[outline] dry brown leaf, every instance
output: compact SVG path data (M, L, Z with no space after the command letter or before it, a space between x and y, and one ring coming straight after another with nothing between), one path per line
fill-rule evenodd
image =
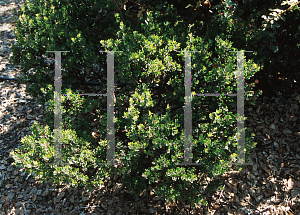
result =
M258 126L256 128L257 130L261 130L265 128L265 126L263 125Z
M300 132L294 132L295 137L296 136L300 136Z
M275 123L271 123L270 128L274 130L276 129Z
M14 189L13 192L18 192L21 188L22 187L18 187Z
M279 114L277 112L274 117L274 124L277 124L279 120Z
M240 209L233 214L235 215L244 215L245 213L241 210Z
M235 187L228 183L226 183L226 184L230 190L231 191L235 193L236 193L236 187Z
M292 132L290 129L286 128L285 128L281 131L286 134L291 134Z
M267 116L269 115L265 116L265 120L264 120L267 124L268 122L269 116Z
M262 106L260 104L259 106L256 110L256 113L260 115L261 114L262 114L261 110Z
M296 96L295 99L295 100L300 101L300 94Z
M267 175L271 175L271 171L265 164L261 164L262 169L266 172L269 174Z
M294 179L291 177L290 177L287 184L287 189L290 190L296 187L296 183Z
M37 196L38 195L34 194L31 200L33 201L31 202L35 202L37 197Z
M267 188L265 188L264 191L264 196L267 197L271 196L272 192L272 191Z
M221 205L216 204L212 204L212 207L217 210L220 206Z

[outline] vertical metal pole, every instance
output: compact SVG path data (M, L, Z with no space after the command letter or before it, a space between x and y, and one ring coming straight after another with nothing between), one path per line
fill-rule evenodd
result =
M242 51L238 51L237 56L237 68L238 70L236 75L237 81L237 131L238 141L237 150L238 164L244 164L245 162L245 140L244 119L244 96L245 92L244 87L244 52Z
M99 51L102 52L107 52L107 104L107 142L108 146L107 151L107 163L101 163L98 165L116 165L115 160L115 142L114 115L114 64L114 52L123 52L121 51Z
M107 144L108 142L107 159L108 165L112 165L114 164L115 156L115 139L114 118L114 54L110 52L107 52Z
M191 63L191 52L200 52L198 51L185 51L185 76L184 80L185 88L185 97L184 118L184 163L178 163L175 165L202 165L198 163L192 163L192 157L193 159L192 150L192 139L193 141L192 134L192 97L191 88L192 84Z
M58 167L62 165L62 151L61 153L62 147L62 120L61 99L61 89L62 85L61 64L61 52L70 52L68 51L46 51L49 52L54 52L55 54L55 71L54 84L55 88L54 97L54 126L54 166Z

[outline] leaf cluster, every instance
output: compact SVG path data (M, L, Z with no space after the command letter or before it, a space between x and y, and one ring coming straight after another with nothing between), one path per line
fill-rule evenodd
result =
M43 180L53 179L55 183L68 183L74 186L84 185L89 189L101 185L109 176L116 175L122 176L124 184L129 188L133 195L137 196L151 185L155 188L155 193L169 202L179 200L200 204L203 200L204 192L215 189L219 183L218 178L226 171L236 154L237 128L236 97L222 96L214 97L196 96L200 93L237 93L236 71L237 67L237 50L230 41L217 35L213 37L197 36L200 25L190 26L180 19L173 23L162 20L165 15L157 11L147 11L145 17L141 17L138 26L133 27L124 21L121 14L114 14L116 26L113 37L108 33L95 38L93 42L106 51L124 51L115 53L115 79L132 83L117 94L117 100L124 103L117 106L118 112L115 116L115 128L118 133L125 133L125 137L115 136L115 159L121 166L103 166L108 147L105 136L106 132L107 116L106 111L102 108L103 102L89 98L84 98L74 94L74 89L63 88L62 110L63 118L62 161L69 164L59 167L51 165L54 159L53 109L54 111L53 87L45 82L38 95L47 100L46 122L48 126L41 128L37 123L32 126L32 136L27 136L22 139L22 147L11 153L16 165L28 171L35 172L36 177ZM58 16L65 16L68 20L57 21L56 25L49 24L45 29L54 32L52 28L67 29L71 36L65 38L64 33L49 36L49 41L55 40L54 43L47 42L47 50L55 48L54 44L61 50L72 48L72 53L92 50L88 54L83 52L79 62L75 55L62 63L67 69L84 68L89 65L90 57L95 61L99 59L88 37L99 30L96 26L88 33L89 24L84 24L82 20L71 24L70 20L83 16L86 6L97 7L94 1L86 1L80 4L75 1L70 6L66 0L59 3L54 1L48 6L45 0L32 8L48 11L42 19L54 20L53 7L62 6L57 12ZM200 165L184 166L175 165L184 161L184 119L185 97L185 51L198 51L191 54L192 86L192 121L193 135L192 148L193 162ZM258 72L261 67L252 60L244 60L244 76L247 81ZM252 91L254 85L245 85L245 102L254 104L260 93ZM246 145L247 153L254 147L253 134L246 128ZM94 140L90 127L94 123L98 124L97 130L101 135L100 139ZM28 32L30 42L22 45L35 44L33 50L44 44L33 39L32 33ZM168 5L166 10L175 16L176 12L174 7ZM26 23L36 22L31 19L32 15L28 14ZM42 26L37 21L36 30ZM75 75L68 71L67 77ZM208 177L213 178L211 182L206 181ZM90 17L86 22L94 22ZM105 1L99 1L105 7Z

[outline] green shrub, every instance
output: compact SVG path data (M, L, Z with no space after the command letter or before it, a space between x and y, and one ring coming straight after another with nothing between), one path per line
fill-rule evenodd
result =
M268 8L275 8L285 9L289 6L279 6L283 1L274 2L270 0L266 1L211 1L210 13L205 12L200 4L191 0L182 2L174 0L154 1L144 1L144 5L133 12L129 9L138 6L130 1L126 2L127 8L117 6L116 1L97 0L71 1L43 0L26 3L19 13L20 18L16 20L15 33L17 41L12 47L13 55L10 63L22 65L23 79L36 80L35 82L26 82L27 86L26 91L44 103L51 98L42 96L41 89L46 87L53 82L54 61L47 62L46 57L53 59L53 53L46 53L46 51L61 50L71 52L62 54L63 80L68 83L63 84L63 89L70 88L75 91L78 86L70 84L75 80L80 81L90 74L93 64L97 64L103 70L102 75L106 75L105 55L98 52L105 48L98 42L103 39L115 38L118 26L112 14L118 12L122 21L136 31L140 31L140 20L136 15L143 9L149 9L161 12L160 22L168 21L170 26L174 25L176 20L183 20L187 24L193 24L193 34L201 36L205 40L213 40L217 35L224 40L232 41L234 46L239 49L254 51L254 55L246 55L257 63L264 66L264 70L274 77L290 78L294 70L299 64L297 56L299 48L293 46L298 43L298 5L281 15L287 20L279 20L265 28L261 27L264 22L263 16L269 16ZM29 75L28 71L33 68L35 75ZM172 3L175 9L170 13L169 7ZM279 74L275 67L286 71ZM102 80L96 77L93 81ZM213 50L213 57L217 57Z
M233 42L233 46L239 49L254 51L254 55L247 55L258 64L263 65L263 69L259 72L260 82L261 86L266 86L265 80L273 77L275 82L279 78L283 80L288 79L286 87L290 87L296 77L295 69L299 67L299 58L295 57L299 54L299 8L296 1L284 1L286 0L274 1L270 0L264 1L255 0L251 1L244 1L239 0L235 1L225 1L225 4L221 4L217 5L218 9L218 13L213 16L212 20L209 24L207 34L211 37L218 35L223 39L227 38ZM271 21L272 17L277 18ZM278 90L278 86L273 89ZM195 34L199 34L198 30ZM281 12L280 16L276 17Z
M25 76L21 79L29 79L31 82L22 82L27 84L26 88L26 92L35 97L43 104L51 98L47 95L43 96L41 88L46 88L48 84L53 84L54 72L55 65L54 60L54 53L46 53L46 51L71 51L67 53L62 53L62 62L61 60L63 81L67 82L63 84L62 89L70 88L75 91L77 86L72 82L85 80L86 75L90 74L94 64L97 64L106 73L106 57L98 52L103 49L99 42L102 39L112 38L116 33L118 27L113 14L117 6L113 1L103 0L99 1L91 0L55 0L42 0L40 1L26 1L22 9L17 14L18 18L15 21L15 31L16 43L11 45L13 54L9 62L13 64L20 64L22 69L20 73ZM100 81L97 77L92 81ZM32 69L33 74L28 73ZM101 71L97 71L100 76Z
M91 138L87 141L90 134L88 128L89 120L85 120L85 127L78 128L84 121L77 121L88 116L83 114L97 111L98 102L86 98L85 102L78 96L65 96L62 101L64 126L63 136L63 151L62 158L63 162L73 164L62 167L55 167L50 163L54 161L53 152L54 148L53 134L48 127L42 128L35 124L32 128L33 136L27 136L22 140L23 146L11 154L15 160L15 164L26 170L35 172L36 177L45 180L54 179L55 183L69 183L73 186L84 185L89 189L100 184L108 177L116 174L122 176L124 184L129 188L133 195L139 195L150 183L155 189L155 193L170 202L177 199L191 203L202 203L203 187L205 191L215 189L219 184L218 177L228 169L228 165L236 153L236 97L201 97L194 96L192 104L193 148L193 163L198 163L202 165L190 166L177 166L176 163L183 163L184 147L184 52L174 51L201 51L197 53L192 53L192 88L193 96L197 93L236 93L237 86L234 72L236 69L237 59L236 49L226 40L216 37L215 40L203 39L192 34L193 29L188 27L186 23L178 20L173 27L167 22L156 21L162 17L159 12L149 12L146 18L139 27L139 32L135 31L121 22L119 14L115 15L120 26L115 39L104 39L100 41L105 50L124 51L120 53L115 53L115 79L133 83L129 87L118 92L116 96L123 105L117 104L118 112L115 116L115 128L118 133L125 132L126 138L116 135L116 161L123 164L119 167L98 165L106 161L107 140L105 140L106 112L100 112L99 131L103 136L98 144L94 143ZM43 89L45 94L51 98L48 102L48 122L53 124L53 119L50 114L54 108L53 93L53 87L49 85ZM249 60L245 61L245 79L252 77L259 69L258 65ZM250 91L254 85L245 85L245 103L254 103L259 93ZM252 135L247 129L246 136L246 143L247 153L255 144L252 139ZM207 183L206 177L214 178L213 182ZM73 90L63 90L62 93L73 93ZM174 9L167 7L170 13ZM206 50L214 49L213 53Z

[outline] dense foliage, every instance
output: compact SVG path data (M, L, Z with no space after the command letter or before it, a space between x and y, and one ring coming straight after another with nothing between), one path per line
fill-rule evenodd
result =
M91 0L81 1L72 1L71 5L68 0L42 0L40 1L26 1L21 11L17 12L19 17L16 23L15 34L17 43L12 45L13 56L10 61L15 64L20 64L22 68L21 73L25 78L35 82L23 82L27 84L26 91L35 97L44 104L50 97L44 96L42 89L48 85L53 84L54 70L54 53L46 53L46 51L71 51L62 55L62 68L63 80L67 82L63 85L62 89L66 89L71 86L75 91L76 87L72 84L74 80L83 81L95 63L105 68L106 61L106 57L100 54L98 50L103 50L99 43L101 39L113 38L118 28L116 24L113 12L117 6L111 1L95 1Z
M177 199L200 204L204 192L218 187L218 176L228 169L228 165L235 158L237 137L236 132L236 98L224 96L216 97L206 97L194 96L198 93L236 93L237 84L235 75L237 59L236 51L249 48L255 50L253 60L245 60L245 79L247 83L260 68L259 64L263 64L267 56L257 52L267 51L257 47L257 42L263 39L274 37L274 33L260 31L258 27L262 21L250 16L250 19L241 19L245 12L238 7L249 8L246 3L226 1L225 5L213 0L210 8L199 4L187 6L175 1L147 2L136 12L135 17L129 16L128 10L122 9L111 1L75 0L71 3L67 0L41 0L25 5L16 24L16 34L17 42L13 47L14 55L10 62L21 64L25 78L38 80L28 86L27 92L48 104L44 116L48 126L43 128L37 124L32 125L32 135L22 139L22 147L11 153L17 165L35 173L36 177L45 180L53 179L54 184L68 183L73 186L84 185L88 189L101 184L112 175L122 176L124 184L137 196L150 184L155 188L155 192L169 201ZM106 68L106 56L99 54L99 50L124 51L115 55L115 79L131 83L126 87L116 87L115 119L116 139L116 161L123 164L119 166L100 166L99 163L105 163L107 147L106 134L106 98L96 99L75 95L76 85L70 84L75 80L83 80L95 63L103 70L98 70L94 81L100 80L105 84ZM62 55L63 79L68 82L63 85L62 92L67 95L62 97L63 123L63 162L72 164L61 167L53 167L54 151L53 133L54 111L53 83L54 61L47 62L46 51L71 51ZM196 166L179 166L175 163L183 163L184 141L184 52L175 51L200 51L192 54L192 89L193 163L201 163ZM255 84L245 84L245 102L253 104L260 93L252 91ZM252 138L253 134L246 130L246 144L247 154L255 144ZM91 125L96 125L99 138L93 138ZM214 178L209 184L207 177ZM33 68L34 72L31 74L27 71Z

